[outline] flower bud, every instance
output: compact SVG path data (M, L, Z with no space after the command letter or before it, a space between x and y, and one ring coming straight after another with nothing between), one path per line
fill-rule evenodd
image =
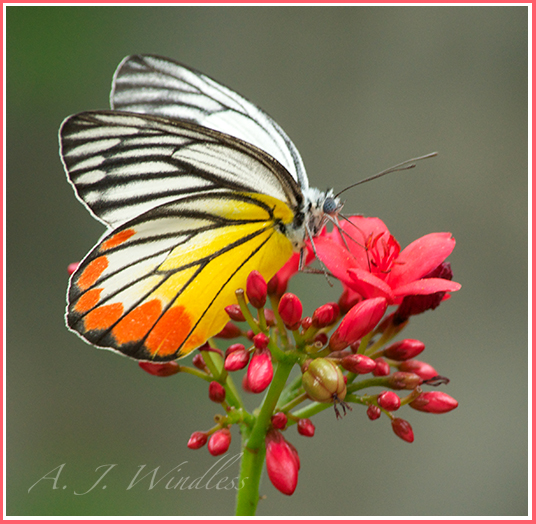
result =
M213 380L209 385L209 399L216 403L221 403L225 400L226 392L224 387L219 383Z
M249 274L247 278L246 291L248 299L252 306L258 309L263 308L265 304L267 296L267 286L266 282L262 276L258 271L254 270Z
M401 403L400 399L397 394L391 391L385 391L378 395L378 405L388 411L395 411L399 409Z
M300 419L297 424L298 433L303 436L309 437L313 437L315 432L315 427L312 422L308 419Z
M318 329L326 327L332 324L337 320L339 313L339 306L335 303L328 303L321 306L314 311L312 318L312 325Z
M255 348L262 350L266 349L270 340L270 339L266 334L261 332L257 334L253 337L253 341Z
M245 392L249 393L253 393L250 388L248 382L247 377L247 373L243 375L242 382L242 388Z
M191 435L187 445L189 449L198 449L202 447L206 444L207 440L207 434L203 432L197 431Z
M241 322L245 321L245 318L241 309L239 305L235 304L231 304L231 305L225 307L225 311L226 311L230 319L236 322Z
M281 279L277 273L270 280L267 285L267 290L269 295L273 296L280 297L284 294L287 288L288 280Z
M201 353L196 353L198 354L195 354L192 360L193 365L197 368L203 371L207 372L209 370L208 369Z
M384 356L393 360L399 361L403 361L411 359L421 353L425 349L425 345L421 341L412 339L404 339L393 344L384 350Z
M429 413L440 414L448 412L454 409L458 406L458 402L447 394L440 391L432 391L423 393L408 405L417 410Z
M405 389L411 390L415 388L423 383L423 379L414 373L398 371L389 376L387 380L387 383L389 387L396 390Z
M180 365L174 361L163 363L162 364L143 361L138 362L139 367L148 373L155 376L164 377L170 376L180 372Z
M237 325L232 322L228 322L224 327L219 333L215 335L216 338L229 339L237 338L242 335L242 331Z
M72 262L74 263L70 263L67 268L68 275L72 275L76 270L78 267L80 263L81 262Z
M305 390L310 398L318 402L331 402L336 398L342 401L346 395L346 387L343 375L338 366L331 360L323 358L317 358L310 363L307 369L302 376L302 383Z
M375 369L373 371L373 375L376 376L386 376L390 374L390 367L388 363L383 359L381 357L376 359L375 358L376 365Z
M406 420L399 418L394 418L391 422L394 433L400 438L410 443L414 441L414 434L411 425Z
M212 352L216 353L222 357L223 359L223 353L219 348L213 347L207 342L206 341L203 345L198 347L197 350L200 352L206 351L207 352Z
M288 421L287 415L286 414L282 412L278 412L271 417L271 422L274 428L277 429L283 429L286 425Z
M272 429L266 434L266 465L269 478L275 488L286 495L292 495L297 485L298 477L300 466L299 458L296 450L292 445L287 442L278 430Z
M292 330L296 330L301 319L303 308L302 304L298 297L291 293L285 293L281 298L278 307L278 311L281 318L287 328Z
M323 348L327 343L328 341L328 337L327 334L323 333L317 333L313 339L315 343L319 343Z
M345 314L353 307L362 300L362 296L353 290L345 286L344 285L344 289L338 301L339 306L341 314Z
M385 298L374 298L364 300L355 305L345 316L331 338L329 347L333 350L339 350L355 342L371 331L381 319L387 307L387 302Z
M400 363L399 368L402 371L415 373L419 376L424 380L428 380L438 375L437 371L431 366L427 363L415 360L408 360Z
M367 415L371 421L378 419L381 415L381 411L379 407L375 405L370 405L367 409Z
M376 362L370 358L364 355L360 354L352 354L344 357L341 362L342 367L347 370L353 373L358 374L366 374L372 372L376 367Z
M208 448L210 455L217 456L227 452L231 442L231 433L228 428L224 428L215 432L210 438L208 444Z
M231 372L239 370L245 368L249 361L250 357L250 352L241 344L233 344L227 349L226 353L226 357L224 363L224 370Z
M247 372L247 381L249 388L252 393L260 393L268 387L273 377L273 369L270 351L264 350L256 350L249 364Z
M275 315L273 310L269 309L264 309L264 314L267 326L272 327L276 325Z

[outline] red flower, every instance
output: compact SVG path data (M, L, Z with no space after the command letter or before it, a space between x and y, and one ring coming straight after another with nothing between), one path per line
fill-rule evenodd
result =
M332 273L337 278L348 288L366 298L384 297L390 304L400 304L405 296L428 295L440 292L451 292L460 289L460 285L440 277L426 277L429 273L435 270L450 254L456 244L450 233L432 233L419 238L401 251L398 243L380 219L356 216L340 226L344 233L344 239L336 228L332 233L315 239L315 248L320 259Z

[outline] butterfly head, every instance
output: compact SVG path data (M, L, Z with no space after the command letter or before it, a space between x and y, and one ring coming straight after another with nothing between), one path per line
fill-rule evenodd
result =
M313 237L317 236L328 221L337 222L337 217L343 206L339 198L335 196L332 189L324 191L314 188L309 188L304 195L306 200L306 226L309 232Z

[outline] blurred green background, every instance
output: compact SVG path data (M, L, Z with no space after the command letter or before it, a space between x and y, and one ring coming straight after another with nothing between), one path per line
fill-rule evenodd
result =
M527 220L527 7L176 7L7 7L7 515L233 515L235 490L175 490L164 487L170 477L201 477L217 461L204 449L194 452L185 447L191 432L211 428L217 407L208 400L206 384L187 375L161 379L143 373L133 361L89 347L63 326L67 264L83 257L104 230L73 196L58 157L57 130L64 117L83 110L107 108L112 73L125 54L154 53L180 60L223 82L261 106L286 130L302 154L313 186L340 188L401 161L436 150L441 154L408 173L386 177L346 193L346 211L381 217L403 246L429 232L452 231L458 243L450 259L461 291L435 311L413 319L404 336L423 340L428 347L423 357L452 382L441 389L459 400L459 409L442 416L427 415L405 408L399 415L412 423L416 437L411 445L395 437L385 416L371 423L360 406L338 422L330 409L313 419L318 431L313 439L302 438L293 427L286 437L298 448L302 465L297 492L289 498L274 490L264 474L258 515L408 516L463 515L527 515ZM336 299L341 288L330 289L322 276L298 275L290 289L303 299L307 314L323 302ZM149 490L149 478L126 490L141 464L146 472L158 467L158 478L180 464L182 469ZM55 490L51 480L36 481L65 463ZM83 496L104 470L106 464L117 464L102 483ZM232 454L239 452L238 432L233 428ZM217 477L238 475L236 463Z

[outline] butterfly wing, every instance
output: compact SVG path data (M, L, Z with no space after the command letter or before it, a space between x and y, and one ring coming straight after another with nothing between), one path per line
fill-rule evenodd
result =
M135 359L158 361L168 361L184 356L221 330L228 320L224 307L235 302L234 290L244 287L248 274L255 268L268 279L281 267L292 254L292 244L278 226L292 221L294 214L285 203L266 195L225 191L208 191L158 206L106 235L82 262L72 277L69 291L67 320L68 326L94 345L116 350Z
M89 112L70 117L63 124L60 133L62 158L69 178L79 197L97 217L112 226L71 277L68 301L67 324L93 345L113 349L137 359L168 361L187 354L222 329L227 320L224 307L234 302L234 290L244 286L249 271L256 269L270 279L292 254L293 246L285 232L293 227L301 205L301 192L295 181L278 162L262 151L233 137L192 124L145 115L114 112Z
M114 76L111 95L111 105L113 109L166 117L195 123L241 139L256 146L278 160L305 191L308 187L308 181L303 162L296 147L280 126L258 107L238 94L207 76L170 59L151 55L133 55L125 58L118 67Z
M264 152L240 140L194 124L146 115L107 111L81 113L66 119L60 130L60 152L68 177L78 197L96 218L113 228L158 206L179 198L209 191L226 189L266 194L287 203L291 209L296 210L302 207L303 196L297 183L281 165Z

